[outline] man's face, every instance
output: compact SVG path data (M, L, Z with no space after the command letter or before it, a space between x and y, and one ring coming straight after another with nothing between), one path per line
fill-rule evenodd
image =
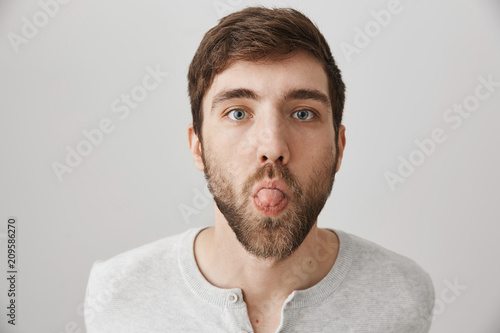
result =
M337 154L341 158L343 147L343 139L338 153L336 149L335 138L326 74L320 62L304 51L285 59L263 62L237 61L217 76L204 98L202 107L203 117L201 150L197 166L204 171L216 204L245 249L259 258L273 258L281 261L291 255L301 244L315 223L331 191L337 166ZM338 136L344 138L343 126Z

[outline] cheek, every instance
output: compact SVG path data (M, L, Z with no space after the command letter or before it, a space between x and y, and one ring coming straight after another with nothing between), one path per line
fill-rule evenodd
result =
M318 139L308 142L304 142L296 147L296 149L292 149L291 155L293 156L293 163L290 163L298 168L297 172L301 174L303 178L308 180L312 177L314 177L314 171L316 171L332 164L336 155L336 149L334 143L328 140L319 141Z
M303 137L290 143L289 147L290 151L296 162L301 163L312 164L316 163L320 160L324 160L326 158L331 157L335 155L336 149L334 143L333 138L330 140L329 136L324 137L318 136L311 136L309 137Z
M216 149L220 150L220 155L222 160L226 166L235 172L242 174L249 170L256 162L257 155L256 151L257 147L255 140L251 137L243 135L236 135L232 136L228 136L224 138Z
M242 177L243 164L241 163L241 159L237 157L230 147L219 145L220 146L214 145L216 146L211 146L208 152L205 157L207 164L209 164L212 174L215 175L224 182L234 186Z
M208 162L213 161L214 166L220 170L214 170L236 177L241 177L253 162L252 157L255 157L255 143L250 136L241 130L223 128L212 126L205 137L205 144L209 153L211 156Z

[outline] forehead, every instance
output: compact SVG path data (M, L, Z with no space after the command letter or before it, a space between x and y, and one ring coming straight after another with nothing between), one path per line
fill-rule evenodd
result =
M209 104L217 93L224 90L239 88L244 88L252 90L258 93L262 97L270 99L278 99L285 92L294 89L304 89L317 90L329 96L328 89L328 81L326 73L321 62L308 53L301 51L287 58L253 62L241 60L233 62L230 66L216 76L215 77L212 84L205 95L203 106L203 110L210 110Z

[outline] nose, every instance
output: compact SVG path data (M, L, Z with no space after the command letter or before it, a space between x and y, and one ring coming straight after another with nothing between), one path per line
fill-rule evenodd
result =
M285 165L288 163L290 156L287 137L287 130L283 118L282 120L276 111L272 114L261 118L258 124L258 128L256 132L257 136L257 143L258 147L257 152L257 157L260 164L264 164L269 163L274 164Z

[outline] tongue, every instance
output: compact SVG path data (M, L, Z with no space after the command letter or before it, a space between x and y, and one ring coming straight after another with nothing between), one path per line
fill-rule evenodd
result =
M284 193L277 189L261 189L257 194L257 199L261 204L262 206L267 207L273 207L278 205L284 198Z

